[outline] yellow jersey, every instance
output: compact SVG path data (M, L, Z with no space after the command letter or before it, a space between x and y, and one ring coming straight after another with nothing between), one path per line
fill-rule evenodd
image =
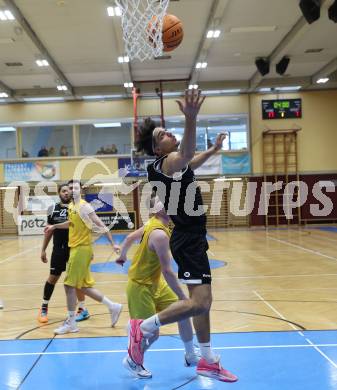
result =
M85 201L86 200L81 199L79 203L70 202L68 212L69 223L69 239L68 246L72 248L82 245L92 245L92 226L90 218L87 216L94 211L90 204Z
M164 225L159 219L154 216L144 225L144 232L139 246L132 260L128 273L129 279L137 283L145 285L151 285L159 283L161 276L161 268L160 261L156 253L148 247L148 240L152 232L157 229L163 230L170 238L170 231L169 227Z

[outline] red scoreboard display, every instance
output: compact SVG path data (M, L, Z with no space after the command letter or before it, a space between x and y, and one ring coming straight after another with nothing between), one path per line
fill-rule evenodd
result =
M273 119L287 119L302 118L302 103L301 99L280 99L278 100L262 100L262 115L264 120Z

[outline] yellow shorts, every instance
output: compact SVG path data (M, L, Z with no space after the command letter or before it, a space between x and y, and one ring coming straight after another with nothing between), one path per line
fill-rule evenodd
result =
M66 270L66 276L64 282L64 284L69 286L78 288L87 287L93 287L95 282L91 275L90 270L90 265L93 254L92 247L84 245L70 248L70 254Z
M165 280L161 279L157 285L145 285L129 280L127 286L127 294L128 306L131 319L145 319L163 310L171 304L177 301L178 298L168 285Z

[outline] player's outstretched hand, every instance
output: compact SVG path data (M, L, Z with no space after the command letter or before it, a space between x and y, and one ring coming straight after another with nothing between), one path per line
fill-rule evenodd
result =
M40 257L42 262L45 263L49 262L48 261L46 254L46 251L41 251L41 257Z
M119 254L121 250L121 247L118 245L115 244L114 243L113 248L114 253Z
M187 118L191 119L195 119L197 116L201 106L205 100L205 96L201 97L201 90L198 90L193 89L189 90L185 90L185 95L184 100L178 100L176 101L181 111L185 116Z
M124 264L127 260L124 256L120 255L116 260L116 263L119 265L123 266Z
M215 142L214 146L213 146L215 151L217 151L221 149L222 147L223 141L227 138L228 134L226 133L222 133L218 134L216 139Z

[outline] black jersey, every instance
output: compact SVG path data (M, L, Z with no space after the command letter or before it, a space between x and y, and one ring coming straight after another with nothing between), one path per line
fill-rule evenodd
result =
M193 170L188 166L179 173L171 177L164 174L161 170L162 162L168 156L165 156L158 159L147 167L148 179L152 184L165 208L166 212L171 218L177 230L182 230L192 232L197 232L206 233L206 218L200 188L197 184ZM165 188L164 194L163 192L155 182L162 182Z
M48 224L52 225L68 221L68 206L60 203L56 203L53 209L48 212ZM53 246L59 248L63 248L68 247L68 233L69 233L68 229L55 229L53 235Z

